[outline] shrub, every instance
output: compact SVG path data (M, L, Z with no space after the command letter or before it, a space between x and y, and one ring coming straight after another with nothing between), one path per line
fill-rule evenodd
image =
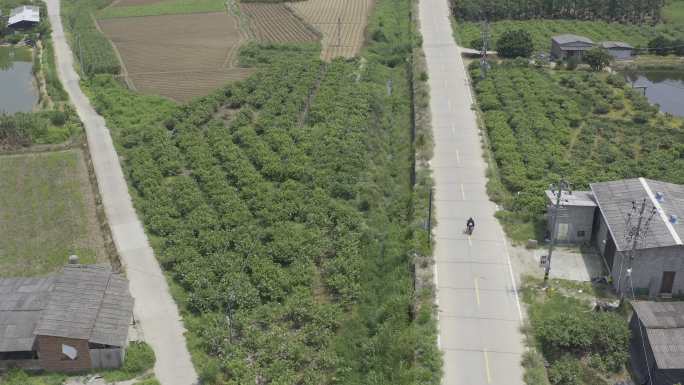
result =
M583 58L584 62L588 64L594 71L600 71L604 68L610 64L612 57L605 49L594 48L584 53Z
M500 57L507 58L526 57L530 57L534 48L533 40L529 32L521 29L517 30L507 31L503 33L496 43L497 53Z
M580 361L570 356L566 355L552 364L549 370L549 381L554 385L583 385L581 380L583 369Z
M50 113L50 120L53 125L59 126L63 126L66 122L67 117L65 113L63 111L55 110Z
M603 101L597 101L599 102L595 103L594 109L594 113L599 114L605 114L609 112L610 110L610 106L607 102Z
M571 70L571 71L576 69L579 65L580 63L580 59L574 55L566 60L566 69Z

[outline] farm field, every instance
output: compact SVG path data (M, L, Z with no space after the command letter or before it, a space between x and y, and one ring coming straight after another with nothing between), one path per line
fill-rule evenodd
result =
M253 71L235 66L235 56L243 38L236 19L225 12L200 14L174 15L122 18L99 20L100 27L118 50L124 63L125 75L139 92L147 94L158 94L180 102L186 101L194 97L204 95L228 82L246 78Z
M649 40L657 36L658 31L667 31L666 27L662 25L656 28L645 25L624 24L601 21L555 20L507 20L489 23L490 39L494 49L497 40L503 32L510 30L523 29L527 31L532 35L535 51L549 51L551 47L551 36L568 33L585 36L597 42L604 40L615 40L624 41L635 46L646 46ZM476 22L456 21L455 34L460 45L474 49L472 42L481 37L481 24Z
M374 0L309 0L298 2L287 3L301 18L321 32L323 36L321 59L328 61L336 57L342 57L349 58L357 55L364 43L364 35L369 15L372 11L374 4Z
M258 42L269 43L317 42L320 38L319 33L300 19L283 3L240 3L240 9L241 13L247 16L251 33Z
M0 155L0 276L31 276L55 271L65 264L70 254L77 254L83 263L108 262L102 232L96 215L95 202L83 154L80 150L62 151L20 155Z
M226 10L225 2L221 0L120 0L114 2L109 6L97 12L97 18L102 19L128 17L155 16L179 14L221 12Z
M629 178L641 176L680 184L684 183L684 127L682 120L658 113L658 108L649 104L643 95L627 86L622 76L567 71L551 72L507 64L494 66L485 80L480 80L479 68L471 67L471 73L495 160L499 169L501 186L490 185L492 196L507 209L530 220L537 218L545 209L544 190L562 174L571 182L576 190L585 188L592 182Z

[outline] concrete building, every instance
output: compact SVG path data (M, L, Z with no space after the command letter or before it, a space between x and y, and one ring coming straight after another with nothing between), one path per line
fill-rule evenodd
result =
M614 287L620 291L629 291L633 287L638 294L668 297L674 295L684 295L684 246L682 242L684 227L680 220L684 215L684 186L641 178L590 184L591 192L572 192L578 198L564 199L563 208L554 233L561 243L582 243L588 241L595 246L610 271ZM629 229L636 224L636 217L632 221L632 226L626 222L633 211L633 204L640 205L645 201L649 209L654 207L656 211L648 225L646 236L636 244L636 249L632 250L634 245L629 236ZM591 200L596 203L595 209L591 209ZM547 191L547 197L551 203L551 194ZM631 268L631 275L626 274ZM648 218L650 211L645 214Z
M684 382L684 302L666 302L632 301L634 312L630 321L631 337L630 344L631 366L638 384L659 385L670 385Z
M632 58L634 49L632 46L627 43L623 42L615 41L606 41L599 43L599 47L605 49L616 60L628 60Z
M61 273L39 278L10 278L0 279L0 369L18 367L30 370L41 370L65 372L84 372L96 368L115 368L122 365L127 344L129 326L132 320L133 299L128 290L128 281L119 274L113 273L108 266L69 264L63 268Z
M9 27L17 29L29 28L34 26L40 22L40 11L38 6L24 5L15 8L11 10L7 25Z
M570 243L574 244L589 243L591 238L594 215L597 205L594 199L593 194L589 191L575 191L570 193L563 191L561 195L561 208L559 211L556 222L556 241L559 243ZM552 191L547 190L546 194L549 204L549 217L547 221L548 227L547 231L550 235L553 230L551 229L552 223L551 216L556 203L557 197Z
M568 34L553 36L552 39L551 56L556 59L562 59L564 60L573 57L581 58L584 52L594 47L594 44L592 40L588 38L576 35Z

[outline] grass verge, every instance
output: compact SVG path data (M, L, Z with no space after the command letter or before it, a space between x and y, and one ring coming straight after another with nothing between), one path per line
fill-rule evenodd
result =
M64 265L69 254L78 254L83 263L107 261L103 238L96 216L94 199L82 153L78 150L20 155L5 155L0 158L0 197L0 276L29 276L52 272Z
M220 12L226 10L226 5L224 1L220 0L171 0L161 2L148 4L129 6L111 6L103 9L96 14L98 19L103 19L129 17L154 16L177 14Z
M101 377L108 383L118 381L123 381L132 379L141 375L153 368L155 361L155 356L151 347L146 342L131 342L128 347L123 365L120 369L103 372ZM154 384L155 379L148 379L138 383L148 385Z

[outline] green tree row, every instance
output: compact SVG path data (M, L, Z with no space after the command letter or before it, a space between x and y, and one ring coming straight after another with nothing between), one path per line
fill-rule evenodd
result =
M656 22L660 20L660 12L665 4L665 0L513 0L450 0L452 14L462 20L475 21L485 20L494 21L507 19L522 20L543 18L552 19L603 20L610 21L626 21L638 23L647 21Z

